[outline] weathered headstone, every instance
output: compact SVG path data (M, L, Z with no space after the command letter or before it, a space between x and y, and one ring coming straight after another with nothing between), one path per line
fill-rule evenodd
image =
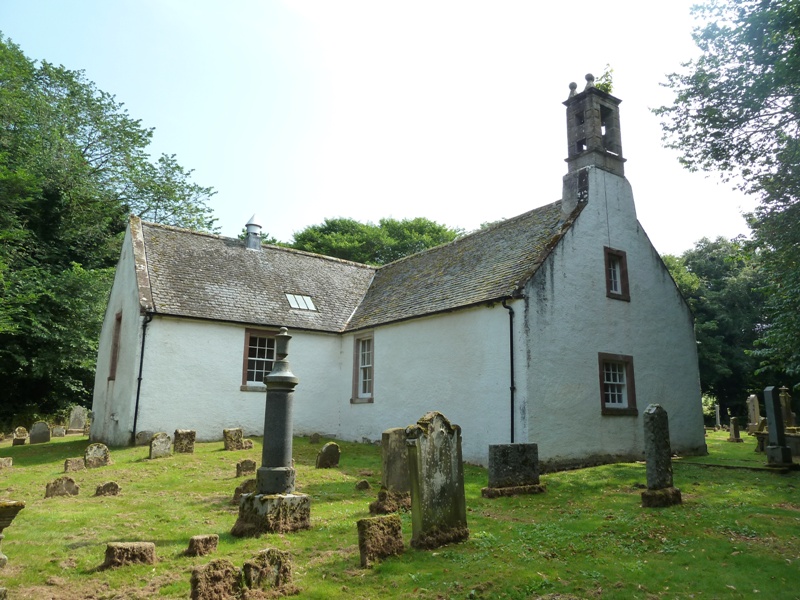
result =
M101 567L104 569L136 564L155 564L156 560L155 544L151 542L109 542L106 549L104 562Z
M321 449L316 458L316 469L325 468L332 468L338 466L340 457L340 447L334 442L328 442Z
M49 442L51 438L50 425L43 421L37 421L32 426L29 435L31 445L32 444L36 444Z
M121 488L118 483L111 481L97 486L96 489L95 496L115 496L120 494Z
M23 445L26 443L28 436L28 430L21 426L16 428L15 428L12 442L12 446Z
M292 580L292 566L289 552L271 548L267 548L258 553L254 558L245 562L242 569L245 586L250 589L266 590L277 590L290 584Z
M64 476L57 479L50 483L46 484L46 489L45 498L57 497L58 496L65 496L78 495L80 488L72 478Z
M394 514L392 515L380 516L361 519L357 521L358 539L361 566L365 568L371 567L375 562L390 556L401 554L404 548L400 515Z
M65 460L64 468L64 472L72 472L85 470L86 466L84 458L69 458Z
M241 570L226 559L215 559L205 565L193 569L190 580L192 600L215 600L240 598L243 591Z
M406 444L405 428L390 428L382 432L381 441L381 450L382 466L381 483L387 490L410 494L411 488L408 463L408 452Z
M791 450L786 444L782 407L780 398L774 386L767 386L764 391L765 406L767 414L768 426L768 444L766 448L767 461L767 466L772 467L792 467L792 457Z
M511 444L489 445L488 487L482 488L481 494L485 497L490 498L523 494L533 494L542 493L547 489L540 482L540 475L537 444Z
M169 435L165 432L156 432L152 438L150 444L149 458L154 459L168 457L172 455L172 441Z
M779 394L782 411L784 419L784 427L796 427L795 419L795 415L792 410L791 401L791 397L788 392L788 388L784 386L780 388L780 394Z
M174 433L173 449L176 454L181 453L186 453L193 454L196 436L196 430L180 429L176 429Z
M134 442L136 446L140 446L149 445L154 434L154 432L147 430L142 431L138 431L135 436Z
M310 528L310 499L308 495L295 493L295 470L292 466L292 408L294 389L299 382L291 371L287 359L290 336L286 328L282 328L276 339L276 358L272 370L264 379L267 388L262 456L262 465L257 471L257 493L242 496L238 518L230 533L237 537L256 537L264 533L281 533Z
M360 479L362 480L357 481L355 485L355 489L359 491L371 490L371 486L368 480L364 479Z
M85 407L75 406L72 410L70 416L67 434L83 434L87 425L88 411Z
M51 433L52 437L65 437L66 433L66 428L62 425L54 425L51 430Z
M13 464L13 458L11 457L0 457L0 469L2 469L11 468Z
M232 428L230 429L223 429L223 435L224 449L228 451L244 450L243 432L241 428Z
M768 422L767 418L765 417L761 417L758 423L757 432L763 432L767 430Z
M239 506L243 494L251 494L257 491L257 486L255 477L250 479L246 480L241 484L235 488L234 494L232 500L232 504Z
M0 545L4 537L3 530L12 524L12 522L20 510L21 511L25 506L25 502L20 501L0 500ZM7 556L2 553L2 549L0 547L0 569L4 568L7 564L8 560Z
M243 459L238 462L236 466L236 478L241 477L247 475L256 474L256 462L251 459Z
M754 393L747 397L748 419L747 431L752 433L756 431L761 417L760 414L760 408L758 398Z
M185 554L187 556L204 556L216 551L218 545L219 537L217 534L206 534L204 535L197 535L190 538L189 544Z
M406 428L411 489L412 535L411 545L417 548L431 549L446 544L468 540L469 534L466 518L466 508L461 441L461 427L453 424L441 413L435 411L425 414L416 424Z
M95 468L105 466L111 464L109 449L103 443L94 443L89 445L85 451L84 460L86 468Z
M658 404L651 404L644 410L644 435L647 485L647 489L641 493L643 507L664 507L682 503L680 490L673 486L673 479L668 420L667 412Z
M720 406L717 404L714 405L715 410L716 428L717 430L721 429L721 427Z
M320 441L321 437L319 433L312 433L310 437L309 438L309 443L312 444L318 444Z
M729 437L727 441L732 442L739 443L744 442L740 435L739 423L738 422L738 417L731 417L730 420L729 432Z

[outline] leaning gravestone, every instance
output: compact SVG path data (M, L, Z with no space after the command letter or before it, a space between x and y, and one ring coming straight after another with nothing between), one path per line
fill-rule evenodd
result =
M111 464L109 449L103 443L93 443L88 446L84 455L84 461L86 468L93 468L105 466Z
M158 432L153 435L150 444L149 458L154 459L168 457L172 455L172 441L169 435L165 432Z
M738 422L738 417L731 417L729 431L730 431L728 440L729 442L742 443L743 441L740 435L739 423Z
M29 436L31 444L36 444L49 442L51 438L50 427L48 423L41 421L37 421L32 425Z
M14 430L12 446L23 445L26 443L28 436L28 432L25 428L20 426Z
M540 482L540 476L537 444L502 444L489 446L489 464L488 473L489 485L481 490L482 496L489 498L522 494L532 494L543 493L546 488Z
M243 432L241 428L233 428L229 429L223 429L224 450L229 451L242 450L244 447Z
M765 387L764 395L768 424L768 444L766 448L767 460L767 466L781 468L792 467L792 457L791 450L786 443L781 400L777 394L774 386Z
M644 410L644 433L647 485L647 489L641 493L643 507L665 507L682 503L680 490L673 486L673 480L668 420L667 412L658 404L651 404Z
M87 425L88 411L85 407L75 406L72 410L70 416L67 434L78 434L82 435Z
M430 549L468 539L469 533L466 518L466 509L460 427L453 424L441 413L434 411L426 414L415 424L406 428L411 489L412 535L411 545L417 548Z
M50 483L46 484L46 489L45 498L49 498L59 496L65 496L78 495L80 488L72 478L64 476L57 479Z
M328 442L321 449L316 458L316 469L325 468L332 468L338 466L340 457L340 447L334 442Z
M196 436L196 431L185 429L176 429L174 433L173 449L175 453L186 453L193 454Z

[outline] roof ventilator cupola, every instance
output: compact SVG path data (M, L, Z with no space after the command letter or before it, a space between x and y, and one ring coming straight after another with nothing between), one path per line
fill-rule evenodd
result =
M246 224L246 248L254 250L261 250L261 234L262 226L259 219L255 213Z

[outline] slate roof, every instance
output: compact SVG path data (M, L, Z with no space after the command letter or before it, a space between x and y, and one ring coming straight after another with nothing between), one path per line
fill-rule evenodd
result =
M376 269L364 265L289 249L264 245L261 250L248 250L242 240L223 237L141 222L144 256L133 238L138 269L145 260L147 278L139 278L140 298L146 298L147 286L152 296L152 311L159 314L259 325L332 332L341 331L367 290ZM292 309L285 297L286 293L306 295L312 298L318 311ZM134 235L138 227L132 218L131 227Z
M265 244L260 251L246 249L244 241L147 223L132 217L131 227L142 308L161 314L258 325L333 332L350 331L517 296L579 213L582 205L565 221L560 201L533 210L432 249L405 258L379 268ZM288 293L307 295L312 298L318 311L291 309L284 294Z

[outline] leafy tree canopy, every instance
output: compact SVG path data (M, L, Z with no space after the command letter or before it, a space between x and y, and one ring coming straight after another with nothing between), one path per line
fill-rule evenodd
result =
M363 223L347 218L330 218L318 225L314 225L294 234L293 240L288 246L293 248L367 264L382 265L435 246L450 242L463 233L460 229L452 229L425 218L397 220L390 218L381 219L378 225L369 222Z
M0 424L17 414L50 412L71 403L90 405L98 337L103 314L128 215L133 213L151 221L203 230L213 230L215 221L207 204L214 191L191 182L191 173L179 165L174 156L164 155L153 162L147 151L153 132L134 120L113 96L96 88L82 72L28 59L20 48L0 34L0 386L3 390L3 401L0 405Z
M766 280L767 301L765 320L757 352L762 370L800 374L800 253L800 205L800 46L800 0L709 0L693 9L700 23L693 35L701 53L700 57L683 65L683 71L669 75L666 85L675 93L674 103L654 111L661 116L666 145L680 151L680 159L688 169L715 171L745 192L757 195L759 203L752 220L754 243Z

